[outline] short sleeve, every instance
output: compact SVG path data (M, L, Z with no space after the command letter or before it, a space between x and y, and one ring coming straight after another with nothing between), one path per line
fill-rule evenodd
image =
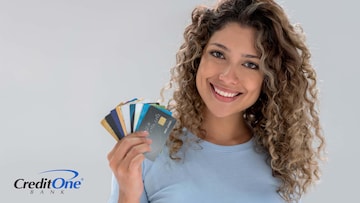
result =
M116 203L118 202L119 194L119 186L114 175L112 175L111 186L111 191L110 196L108 202L109 203Z

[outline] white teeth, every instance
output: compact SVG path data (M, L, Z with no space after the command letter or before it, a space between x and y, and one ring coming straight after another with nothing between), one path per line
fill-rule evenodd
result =
M214 88L215 92L220 95L224 97L228 97L229 98L234 97L239 93L233 93L225 92L220 90L215 87Z

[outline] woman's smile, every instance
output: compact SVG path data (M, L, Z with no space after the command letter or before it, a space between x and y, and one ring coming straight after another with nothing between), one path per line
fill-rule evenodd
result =
M231 102L237 99L242 93L237 91L233 91L228 89L217 86L211 83L210 84L211 89L214 94L215 98L219 100L219 101L226 102Z

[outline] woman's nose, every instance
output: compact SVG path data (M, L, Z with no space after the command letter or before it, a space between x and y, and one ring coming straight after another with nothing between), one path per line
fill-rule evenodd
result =
M239 81L238 72L237 74L236 67L230 65L223 69L223 70L219 75L219 79L225 82L226 83L233 84L237 84Z

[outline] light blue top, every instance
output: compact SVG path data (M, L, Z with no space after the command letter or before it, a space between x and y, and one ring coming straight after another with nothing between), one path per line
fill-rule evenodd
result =
M143 193L141 203L205 203L217 202L228 203L279 203L284 201L276 191L280 183L277 179L272 176L271 168L265 163L265 155L255 152L253 139L247 142L242 144L231 146L221 146L205 141L201 141L195 136L188 132L184 140L184 144L179 153L182 158L182 161L174 161L169 158L167 147L166 147L153 163L147 159L143 163L143 176L145 193ZM108 203L117 203L119 187L115 178L113 178L111 196Z

